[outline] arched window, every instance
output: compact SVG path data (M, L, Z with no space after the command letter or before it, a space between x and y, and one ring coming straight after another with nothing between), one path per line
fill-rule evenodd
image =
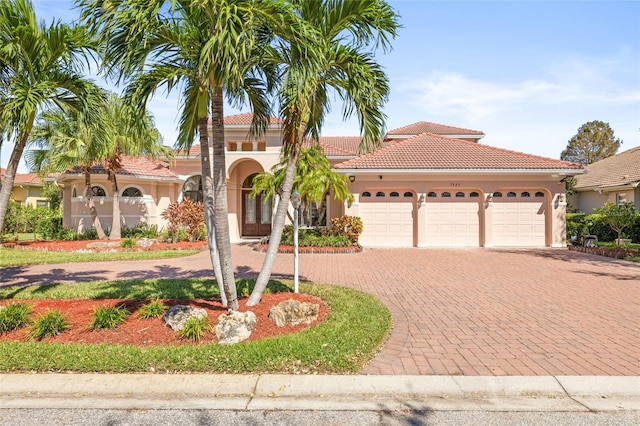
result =
M460 198L461 198L465 197L465 193L463 192L456 192L455 197Z
M376 197L385 197L385 193L381 191L377 192L376 193Z
M441 196L445 198L451 197L451 193L450 192L446 192L446 191L442 193Z
M529 192L525 191L521 193L521 197L526 198L531 196L531 194Z
M437 197L437 194L434 192L428 192L427 197Z
M404 197L408 198L412 198L413 197L413 193L409 191L408 191L404 193Z
M507 197L514 198L512 197L516 197L516 193L511 191L507 193Z
M142 197L143 195L141 190L135 187L127 187L127 188L123 190L122 195L124 197Z
M371 193L367 191L366 191L362 193L361 197L366 198L371 197Z
M77 197L77 190L75 186L72 191L72 197L75 198Z
M399 193L395 191L393 191L390 193L390 197L399 197Z
M183 198L189 198L196 202L203 202L202 176L198 175L195 175L188 178L185 182L183 186L182 194ZM244 188L244 182L243 185Z
M502 192L494 192L493 195L494 198L498 198L503 197L503 196Z
M539 191L535 193L535 197L538 198L543 198L545 196L543 192Z
M479 197L479 193L474 191L475 192L471 192L469 196L472 198L477 198Z
M104 197L106 196L106 192L103 187L97 186L92 186L91 189L92 195L95 197Z

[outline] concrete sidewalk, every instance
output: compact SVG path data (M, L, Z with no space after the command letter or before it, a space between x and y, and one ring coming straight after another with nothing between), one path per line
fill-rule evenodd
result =
M414 376L254 375L217 375L199 374L183 375L123 374L0 374L0 406L6 409L62 408L67 409L161 409L171 407L175 409L244 410L293 410L370 411L389 410L482 411L591 412L640 411L640 376L511 376L507 377L433 376Z

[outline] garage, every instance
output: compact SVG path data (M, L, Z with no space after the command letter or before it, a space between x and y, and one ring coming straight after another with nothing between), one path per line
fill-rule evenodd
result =
M543 191L528 191L508 190L494 193L492 206L493 228L493 245L497 247L544 247L546 243L546 199Z
M361 245L368 247L410 247L414 246L414 193L410 191L394 190L381 190L377 191L363 191L360 196L359 214L363 222L363 231L359 239Z
M432 191L427 194L426 213L426 236L425 245L429 247L476 247L480 246L479 203L479 193L475 191Z

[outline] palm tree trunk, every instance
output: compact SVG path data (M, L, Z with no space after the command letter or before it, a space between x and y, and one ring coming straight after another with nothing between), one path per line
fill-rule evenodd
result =
M269 241L269 245L267 249L261 270L256 281L255 286L247 303L247 306L254 306L258 304L265 289L269 281L280 243L284 227L285 219L287 216L289 203L295 177L299 153L299 145L295 144L292 148L287 164L285 174L282 185L282 190L276 211Z
M214 210L214 218L215 238L219 256L224 288L229 309L238 310L238 303L235 279L232 265L228 215L226 169L223 112L223 96L222 87L214 87L211 102L212 128L213 168Z
M201 165L204 207L208 246L215 277L219 288L221 298L221 302L224 307L227 307L227 298L224 289L224 283L222 277L219 254L216 246L214 220L214 206L213 187L212 172L209 151L208 117L199 118L198 129L199 127L199 137L201 149Z
M108 179L111 183L112 195L112 224L109 236L109 240L121 240L121 220L120 215L119 194L119 190L115 171L108 171Z
M99 219L93 198L91 187L92 187L91 182L90 167L83 167L83 172L85 180L85 189L84 193L89 211L92 218L92 222L93 226L97 233L99 239L102 240L106 239L107 237L102 227L101 223Z
M6 212L8 208L10 198L15 180L15 176L28 138L28 133L22 133L19 138L18 141L13 150L7 167L4 180L1 185L0 194L0 238L1 240L3 230Z

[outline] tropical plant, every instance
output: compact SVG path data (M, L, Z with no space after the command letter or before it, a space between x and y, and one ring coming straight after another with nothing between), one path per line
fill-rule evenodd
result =
M301 196L301 210L304 223L310 226L314 225L311 219L311 204L314 203L318 211L318 217L322 218L325 216L326 206L325 202L327 194L331 191L335 200L353 202L353 197L349 189L346 176L333 171L327 158L323 153L321 146L316 145L309 147L301 147L294 180L294 184ZM263 172L256 175L253 181L253 188L251 194L255 196L262 193L271 199L275 198L283 184L288 158L281 157L280 162L272 168L271 173Z
M47 337L53 337L69 329L70 325L65 315L55 309L44 314L41 314L34 320L28 333L30 338L41 340Z
M182 329L178 331L180 337L193 340L199 343L206 333L213 333L213 328L209 322L208 323L207 317L201 316L203 317L191 317L187 319Z
M177 87L183 87L178 147L188 151L198 132L200 144L205 211L210 252L216 278L223 294L223 303L233 309L238 308L231 257L228 216L225 157L224 152L223 98L225 94L237 107L247 100L253 111L252 134L263 134L269 119L269 105L264 95L270 83L264 81L265 69L259 68L264 51L271 38L271 32L278 28L292 28L290 18L295 18L283 1L227 0L162 0L119 2L103 0L79 0L83 19L94 29L101 32L101 39L107 41L102 50L108 73L122 79L131 78L128 93L133 105L143 108L157 89L163 86L169 91ZM213 155L213 169L211 165L211 151ZM211 117L211 129L207 126Z
M92 220L92 226L96 231L98 239L106 239L107 236L103 229L93 197L91 174L91 169L93 165L108 155L108 147L106 143L106 132L107 126L104 122L105 115L94 112L104 110L104 93L95 87L88 97L94 120L87 120L84 113L67 108L46 110L41 113L29 137L29 150L25 155L28 166L42 175L74 169L80 171L84 177L84 198Z
M44 22L38 23L31 0L0 0L0 131L14 146L6 170L5 179L0 190L0 230L3 229L4 219L17 170L36 117L42 109L51 105L64 106L74 110L90 112L86 104L88 94L94 86L79 74L80 67L93 47L91 39L83 27L66 25L56 20L47 26Z
M330 109L330 94L335 92L344 103L343 116L348 119L354 112L358 117L363 138L359 150L365 153L381 145L380 138L384 132L384 115L381 108L387 99L389 91L388 80L381 67L377 64L371 51L366 51L371 47L390 48L390 38L395 37L398 26L398 16L388 4L381 0L343 0L311 1L298 0L290 2L306 25L308 36L307 40L292 39L272 50L274 60L284 70L278 98L283 125L283 145L282 154L288 160L266 255L254 289L246 305L252 306L258 303L269 280L280 242L291 194L294 187L295 176L302 142L307 137L317 141L325 117Z
M124 322L130 313L127 309L121 306L100 306L93 309L90 325L89 325L93 330L102 329L111 329L115 328Z
M145 304L139 308L138 313L138 318L145 319L156 318L162 315L168 308L168 305L164 304L162 300L157 298Z
M12 303L5 306L0 307L0 335L4 333L12 331L28 324L29 320L28 318L31 312L31 307L25 303Z

